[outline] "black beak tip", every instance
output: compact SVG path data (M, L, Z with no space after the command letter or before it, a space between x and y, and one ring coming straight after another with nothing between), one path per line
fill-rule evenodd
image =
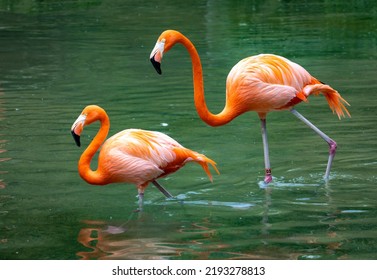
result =
M152 64L157 72L157 73L161 75L162 74L161 67L161 63L156 61L154 58L154 55L150 60Z
M74 139L77 146L79 147L81 146L80 137L81 136L77 135L74 131L71 131L71 133Z

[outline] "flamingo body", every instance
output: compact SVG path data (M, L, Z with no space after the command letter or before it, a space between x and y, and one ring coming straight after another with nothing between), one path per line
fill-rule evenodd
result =
M310 75L302 66L278 55L268 54L262 54L246 58L237 63L231 70L228 75L226 83L226 90L227 106L232 110L236 110L240 114L249 111L254 111L263 116L268 112L280 110L288 110L302 101L307 101L307 97L312 94L317 94L323 91L326 98L330 99L329 105L331 109L337 113L339 118L344 116L344 112L349 115L348 111L342 103L348 104L340 95L339 93Z
M200 154L185 148L171 137L159 132L136 129L128 129L120 132L109 138L102 146L99 156L98 164L101 168L101 172L106 175L105 184L123 182L132 183L138 186L143 186L156 179L165 176L178 170L188 162L193 161L214 163L213 161ZM212 179L211 174L206 170L209 177Z
M179 32L174 30L165 30L159 37L156 44L151 53L150 58L153 65L161 75L161 62L164 54L172 48L177 43L183 44L190 55L192 63L194 90L194 101L198 114L203 121L212 126L218 126L226 124L238 116L249 111L257 112L261 121L266 173L265 182L269 183L272 179L269 159L266 123L266 116L269 111L289 110L324 139L330 145L330 155L324 179L328 179L330 170L336 147L335 141L330 138L311 123L295 110L294 106L308 98L312 94L317 95L321 93L325 96L330 108L339 118L350 115L345 105L349 105L336 90L313 77L301 66L283 57L272 54L262 54L249 57L238 62L229 72L226 82L226 100L224 108L220 113L214 114L209 111L205 101L202 66L200 59L195 47L189 39Z
M274 55L264 54L246 58L237 63L231 70L228 75L226 85L226 94L227 102L232 110L237 110L239 114L249 111L254 111L263 114L265 114L271 111L280 110L290 107L306 99L306 95L302 93L302 88L311 82L312 78L306 70L300 66L282 57Z
M212 182L212 177L207 164L211 164L217 172L216 163L204 155L186 148L170 137L160 132L150 131L138 129L127 129L120 132L105 140L108 133L110 124L109 119L105 111L101 108L95 105L89 105L84 110L72 126L71 131L77 142L80 146L79 138L85 125L88 125L95 121L101 121L101 126L99 131L80 158L78 166L79 174L86 182L96 185L104 185L112 183L131 183L137 186L140 195L144 194L144 190L150 182L157 184L156 179L163 177L178 170L188 162L192 161L200 163ZM95 171L90 168L90 163L95 153L97 152L102 144L98 159L98 167Z

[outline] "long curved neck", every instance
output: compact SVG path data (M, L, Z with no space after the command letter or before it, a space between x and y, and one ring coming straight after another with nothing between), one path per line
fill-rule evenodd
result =
M83 153L80 158L78 166L79 173L82 178L87 182L91 184L97 185L101 185L105 184L105 180L104 176L100 170L100 165L96 171L91 169L90 164L94 156L99 149L102 144L105 140L108 134L110 126L109 117L105 114L100 114L98 118L100 122L100 128L96 135L92 141Z
M209 111L205 100L204 91L203 74L201 62L200 58L195 47L189 39L185 36L181 35L178 41L185 46L190 55L192 63L193 76L194 96L194 100L196 109L201 119L209 125L214 126L218 126L223 125L231 121L236 115L229 106L225 105L224 109L220 113L215 115Z

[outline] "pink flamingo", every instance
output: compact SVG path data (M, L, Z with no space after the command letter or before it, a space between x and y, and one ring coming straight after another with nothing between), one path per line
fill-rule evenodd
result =
M85 108L71 127L71 132L78 146L80 146L80 136L85 126L90 124L96 121L100 121L101 126L97 134L81 156L78 165L78 170L81 177L90 184L97 185L104 185L112 183L131 183L137 185L139 200L139 207L141 210L143 201L144 191L150 182L154 185L168 198L173 196L157 182L157 179L168 175L177 171L188 162L193 161L201 165L212 182L212 177L208 167L208 163L212 165L216 172L219 173L216 167L216 163L204 155L186 148L170 137L164 134L159 132L136 129L126 129L114 135L105 141L109 131L110 123L109 118L104 109L95 105L90 105ZM98 166L97 170L91 170L90 163L93 157L99 149L102 144L98 159Z
M332 164L336 151L337 146L336 142L324 133L302 115L294 109L295 105L303 101L307 101L307 97L312 94L317 95L321 93L325 96L330 108L337 114L339 119L346 114L350 115L344 104L349 105L336 90L314 78L301 66L283 57L271 54L262 54L246 58L240 61L231 69L226 81L226 101L224 109L218 114L214 114L209 111L206 104L204 95L203 74L200 58L195 47L189 39L179 32L174 30L166 30L159 37L156 44L151 53L150 60L159 74L161 74L161 62L164 54L172 48L175 44L179 43L186 47L192 62L195 106L200 117L203 121L212 126L218 126L226 124L238 116L248 111L256 111L261 121L262 136L264 149L265 175L264 183L272 182L272 177L267 136L266 121L266 114L272 111L288 110L307 125L329 144L329 156L324 179L328 180Z

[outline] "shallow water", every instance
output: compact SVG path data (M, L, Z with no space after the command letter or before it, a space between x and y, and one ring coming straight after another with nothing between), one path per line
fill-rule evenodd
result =
M376 102L371 96L376 92L377 60L377 8L375 3L364 1L340 1L304 3L300 1L189 1L173 5L166 2L138 1L138 7L127 1L25 1L0 1L0 259L377 259L376 176ZM287 111L268 114L269 141L274 182L266 188L260 184L263 178L263 154L259 121L255 113L244 114L226 126L212 128L203 123L197 115L193 104L191 68L189 57L184 48L178 45L164 56L162 76L157 75L149 61L149 55L160 33L167 28L180 30L194 42L202 59L207 101L210 111L219 112L224 105L225 79L231 67L242 58L259 53L274 53L282 55L304 66L312 75L336 88L351 105L352 118L339 120L332 114L323 98L311 97L309 104L299 104L296 109L336 140L339 145L329 183L325 184L322 178L326 166L328 149L326 144ZM146 190L144 212L134 213L137 206L136 188L130 185L89 186L77 174L77 161L84 148L77 148L70 134L70 126L87 104L98 104L107 110L111 120L110 134L131 127L162 131L188 147L203 153L217 162L222 175L215 175L212 184L198 165L188 164L182 170L160 181L177 198L166 200L152 185ZM82 140L83 147L89 143L99 126L93 125L86 128Z

